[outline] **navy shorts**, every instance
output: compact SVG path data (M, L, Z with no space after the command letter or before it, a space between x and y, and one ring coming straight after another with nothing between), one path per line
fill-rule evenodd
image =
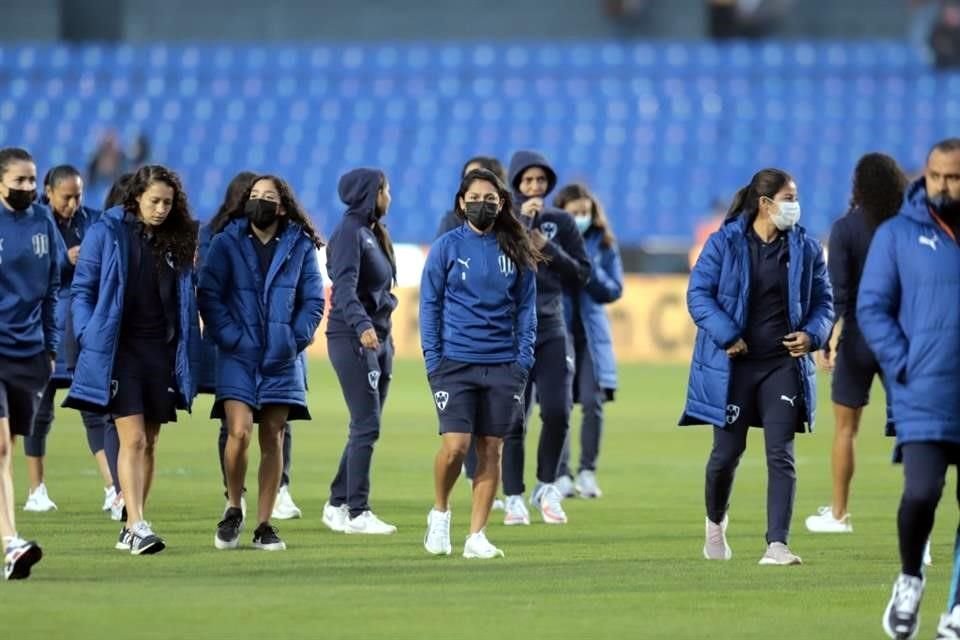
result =
M870 390L875 376L881 376L881 370L874 356L859 331L849 334L845 329L838 346L835 365L831 385L831 398L833 403L852 408L865 407L869 402Z
M177 392L174 372L175 344L168 344L161 341L122 341L118 347L111 385L111 398L107 410L114 419L143 414L145 423L160 424L176 421Z
M52 375L52 369L49 358L46 353L41 353L25 359L0 358L0 418L8 418L11 435L29 436L46 387Z
M805 413L805 407L798 366L792 358L778 358L769 360L734 360L727 410L726 420L728 425L741 424L758 427L775 424L793 424L796 431L802 431Z
M501 438L523 418L523 394L527 382L528 372L515 363L491 364L464 363L444 358L435 370L428 377L439 420L439 433L458 433Z

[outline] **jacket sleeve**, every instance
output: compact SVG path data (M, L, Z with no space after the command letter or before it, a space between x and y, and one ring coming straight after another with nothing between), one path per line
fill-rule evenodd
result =
M837 318L844 318L851 304L855 305L856 301L850 299L852 281L850 247L850 240L844 218L841 218L835 222L831 230L828 246L829 250L828 272L833 290L835 314Z
M537 335L536 300L536 274L532 269L524 268L519 270L515 286L517 290L517 312L515 330L518 342L517 363L529 372L532 368L535 361L534 355Z
M327 247L328 266L332 282L332 307L342 309L345 320L355 331L358 337L374 326L357 295L359 272L362 257L361 248L361 236L357 228L343 226L338 237L332 238Z
M456 228L462 224L458 216L454 212L449 212L444 216L439 224L435 237L435 240L450 231Z
M211 336L218 347L228 352L234 351L242 338L243 330L233 318L227 306L223 301L224 293L234 287L229 259L227 255L228 250L221 234L212 239L199 280L197 295L197 303L206 333Z
M586 290L593 300L601 304L608 304L620 299L623 293L623 270L621 258L618 247L615 245L611 247L601 247L593 263L590 278L586 286Z
M56 311L61 280L61 270L67 259L62 238L52 219L48 221L48 231L51 261L47 286L42 306L42 318L44 333L45 348L47 353L56 354L62 338L63 327L58 326L56 318Z
M424 360L428 374L433 372L439 364L442 357L443 306L445 295L446 274L443 243L436 243L430 248L422 274L420 287L419 318L421 343Z
M831 283L828 275L822 247L818 241L810 240L810 247L814 254L812 266L812 284L810 306L801 330L807 333L812 339L811 352L821 349L828 341L833 327L834 317L833 296Z
M857 304L858 322L862 333L888 379L905 382L906 367L909 343L898 322L901 296L901 288L896 241L889 222L878 229L871 243L861 280Z
M719 231L715 232L708 239L691 273L688 285L687 298L688 309L695 324L709 336L719 348L727 349L741 337L742 330L718 303L717 296L722 265L724 246L724 241Z
M102 224L96 224L91 227L82 242L71 286L71 299L70 310L74 331L78 344L82 347L84 340L84 332L94 312L99 297L100 279L105 243L106 227Z
M323 316L325 304L323 285L316 249L311 247L305 254L302 268L297 288L295 310L293 320L293 328L298 353L302 351L313 342L315 333Z
M584 286L589 280L591 273L591 261L586 251L582 236L572 218L568 213L557 217L557 233L555 237L547 242L542 251L549 259L545 268L549 268L559 274L564 286L572 288L579 288Z

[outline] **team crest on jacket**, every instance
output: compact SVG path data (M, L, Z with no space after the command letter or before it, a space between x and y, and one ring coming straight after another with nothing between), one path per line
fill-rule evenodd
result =
M381 372L378 370L368 371L368 382L370 386L373 390L377 390L378 388Z
M556 222L548 222L541 223L540 229L548 240L552 240L556 235L558 230Z
M726 422L731 425L735 423L738 419L740 415L741 410L739 406L734 404L728 404L726 408Z
M449 399L449 393L445 391L438 391L434 393L435 401L437 406L440 411L444 411L448 403Z
M49 253L49 237L45 234L35 234L32 238L32 245L34 253L38 258L42 258Z
M513 274L515 270L514 262L506 255L501 253L498 258L498 263L501 273L505 276L509 276Z

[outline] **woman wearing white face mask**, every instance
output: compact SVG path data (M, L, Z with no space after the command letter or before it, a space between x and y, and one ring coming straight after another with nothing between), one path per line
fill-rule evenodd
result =
M733 555L726 540L727 514L735 471L745 447L748 427L763 427L768 470L766 551L760 565L794 565L802 562L787 546L796 486L793 434L813 428L816 404L814 363L811 354L827 341L833 322L832 294L821 245L796 224L801 216L796 184L788 174L779 169L763 169L736 195L721 229L711 235L692 272L687 293L688 308L698 328L685 410L680 425L709 424L714 426L713 447L706 471L706 537L703 553L708 560L727 560Z

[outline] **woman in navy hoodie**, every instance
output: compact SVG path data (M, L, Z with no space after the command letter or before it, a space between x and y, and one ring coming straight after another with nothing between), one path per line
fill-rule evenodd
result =
M619 250L602 206L585 185L571 184L560 190L554 201L555 206L565 210L572 215L579 231L583 234L585 247L592 263L590 278L586 285L578 289L566 290L565 309L568 329L574 343L575 366L574 394L582 409L580 469L574 482L569 467L569 436L563 451L557 482L559 491L567 497L575 491L585 498L599 498L602 494L595 477L603 423L603 403L613 400L617 384L617 374L610 323L604 306L619 299L623 292L623 271Z
M338 191L341 199L349 208L331 236L327 248L327 266L332 285L332 301L327 330L328 352L350 412L349 436L323 515L323 522L334 531L356 534L393 534L397 528L382 521L373 513L369 504L370 469L374 446L380 434L382 413L392 375L393 343L391 335L391 315L398 303L391 290L397 274L392 243L382 219L387 213L391 200L388 180L380 170L360 168L349 172L340 179Z
M16 530L13 498L12 454L15 436L30 434L41 395L51 376L61 337L55 318L60 275L59 238L53 221L44 207L36 203L36 166L28 151L16 148L0 148L0 539L4 554L4 579L21 579L29 577L31 568L42 556L41 548L34 542L21 539Z
M794 433L813 428L816 406L815 367L811 353L823 347L832 329L833 315L832 294L821 245L798 225L800 210L796 184L786 171L764 168L735 197L722 228L710 236L691 274L687 297L689 311L698 328L689 381L686 407L680 425L708 424L713 426L713 446L706 470L706 539L702 554L709 560L728 560L733 556L726 539L727 517L735 472L746 446L749 426L763 427L768 471L766 553L761 557L760 565L794 565L802 562L787 546L796 488Z
M148 165L135 172L122 205L108 210L84 237L73 280L71 309L73 325L80 349L74 377L64 406L111 413L120 439L118 471L128 516L115 548L137 555L152 554L165 549L165 542L153 532L143 513L154 475L156 445L162 423L176 421L176 409L189 409L196 392L195 379L199 341L193 268L197 245L197 233L179 177L164 166Z
M214 236L200 278L198 300L205 327L217 345L216 401L211 417L226 421L229 434L224 454L229 506L217 527L214 542L217 549L237 549L244 518L241 501L247 468L247 454L255 421L259 424L260 461L257 524L253 538L254 547L265 550L282 550L287 548L270 521L281 479L283 429L287 420L309 419L302 361L299 356L312 341L324 309L322 281L316 252L323 242L286 182L275 176L260 176L254 180L244 199L245 217L233 220L222 232Z
M512 213L512 200L506 187L492 172L478 168L464 176L455 199L455 209L467 223L439 238L431 248L423 272L420 291L420 334L427 374L439 418L442 443L434 464L435 504L430 512L424 545L429 554L451 554L449 499L473 436L479 460L474 481L470 532L464 547L463 557L490 559L504 554L485 537L485 529L498 484L503 436L522 420L523 393L533 361L536 336L536 267L542 256Z

